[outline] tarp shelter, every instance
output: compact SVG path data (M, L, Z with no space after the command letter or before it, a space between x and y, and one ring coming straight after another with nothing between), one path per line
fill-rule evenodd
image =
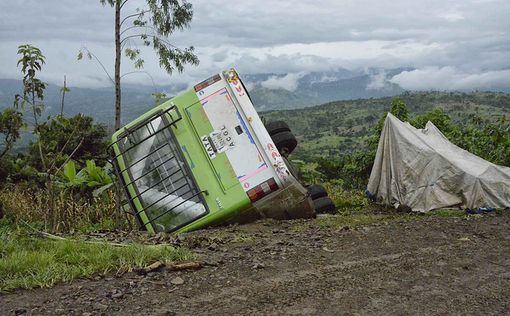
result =
M408 207L415 211L424 212L440 208L457 207L464 209L477 210L481 208L505 208L510 207L510 168L493 164L451 143L434 124L429 121L424 129L417 129L408 123L404 123L391 114L388 114L382 132L368 186L367 193L378 201L388 205Z

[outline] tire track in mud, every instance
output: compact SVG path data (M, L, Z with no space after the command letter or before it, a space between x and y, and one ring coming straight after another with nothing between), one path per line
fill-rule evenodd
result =
M496 248L483 240L469 239L461 236L477 236L479 229L486 231L484 235L490 239L498 239L506 235L501 231L508 227L508 222L502 223L502 230L487 231L487 226L475 222L454 228L440 239L433 240L429 239L429 244L437 246L420 247L410 250L385 254L386 250L395 248L395 244L390 243L374 251L384 253L363 258L348 260L342 251L327 251L328 261L341 261L335 264L317 265L308 265L306 257L299 257L291 268L283 263L259 274L257 278L247 277L244 284L236 284L212 293L203 293L194 297L192 305L200 311L205 311L199 307L206 302L210 311L219 310L230 315L248 311L252 314L337 314L340 310L363 314L370 313L421 314L444 314L446 310L453 311L465 308L498 313L504 311L508 306L509 284L510 275L505 269L510 263L505 255L510 248L508 238ZM368 235L377 240L380 233L387 233L394 224ZM410 243L414 237L412 233L407 239L402 237L401 243ZM485 293L472 294L477 288L485 289ZM494 300L495 304L488 308L486 303ZM351 257L357 252L352 252L346 256ZM431 236L438 234L431 229ZM402 313L411 309L412 313ZM497 261L486 260L492 257ZM446 229L440 225L441 232ZM218 301L226 303L217 305Z
M398 260L404 258L414 258L411 260L420 260L415 256L426 254L437 253L439 249L446 249L452 247L450 245L439 247L424 247L416 250L392 254L380 255L357 260L349 260L333 265L326 265L322 267L310 267L306 270L296 270L280 273L276 276L271 276L261 279L255 280L251 283L222 289L213 295L204 294L194 298L197 300L207 302L229 297L236 294L246 292L243 290L257 291L258 288L264 288L267 284L291 282L298 282L302 279L312 276L313 277L326 273L338 272L338 271L355 268L359 266L364 266L370 264L382 264Z

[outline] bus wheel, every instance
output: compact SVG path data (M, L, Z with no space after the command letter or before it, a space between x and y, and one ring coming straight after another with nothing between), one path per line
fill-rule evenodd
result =
M307 188L310 195L312 199L313 200L324 197L327 197L328 195L328 194L324 187L320 185L314 184L315 185L311 185Z
M321 197L314 200L313 201L315 209L317 213L327 213L334 214L336 211L336 207L332 200L328 197Z
M269 135L273 136L274 135L281 132L289 132L291 131L288 125L283 121L273 121L271 122L270 122L265 125L267 132L268 130Z
M297 145L297 140L293 134L291 132L287 131L283 131L272 135L272 139L281 155L286 157L293 152Z

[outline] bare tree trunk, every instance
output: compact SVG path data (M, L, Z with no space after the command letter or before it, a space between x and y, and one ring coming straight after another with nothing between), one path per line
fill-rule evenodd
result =
M115 130L120 129L121 123L121 97L120 74L121 52L120 27L120 18L121 4L121 0L116 0L115 3L115 76L114 74L115 80Z
M61 110L60 116L63 117L64 106L64 102L66 90L67 86L66 88L66 77L64 74L64 83L62 91L62 95Z

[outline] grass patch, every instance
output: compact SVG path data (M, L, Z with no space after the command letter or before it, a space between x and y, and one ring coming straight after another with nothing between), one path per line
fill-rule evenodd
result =
M472 216L474 215L471 215L467 214L465 210L455 209L443 209L439 210L431 211L423 215L431 217L450 218L464 218Z
M322 183L328 192L329 196L334 202L337 207L337 216L318 218L314 225L326 229L336 229L351 228L368 225L379 224L384 224L392 222L416 220L433 217L444 218L466 218L475 215L468 215L464 210L454 209L446 209L427 212L426 214L400 212L391 207L387 208L373 204L361 190L350 190L352 191L343 190L339 184L328 182ZM299 230L304 228L299 226L292 229Z
M252 237L247 235L241 234L235 234L232 239L232 243L250 244L255 242L255 239Z
M194 259L195 255L186 249L167 246L149 246L138 244L131 244L125 247L117 247L107 244L94 244L81 241L59 240L45 240L28 236L23 231L13 230L3 224L0 228L0 292L5 292L19 288L50 287L60 282L67 282L79 278L84 278L99 274L105 274L112 271L125 271L135 268L141 268L158 260L163 261L181 261Z

